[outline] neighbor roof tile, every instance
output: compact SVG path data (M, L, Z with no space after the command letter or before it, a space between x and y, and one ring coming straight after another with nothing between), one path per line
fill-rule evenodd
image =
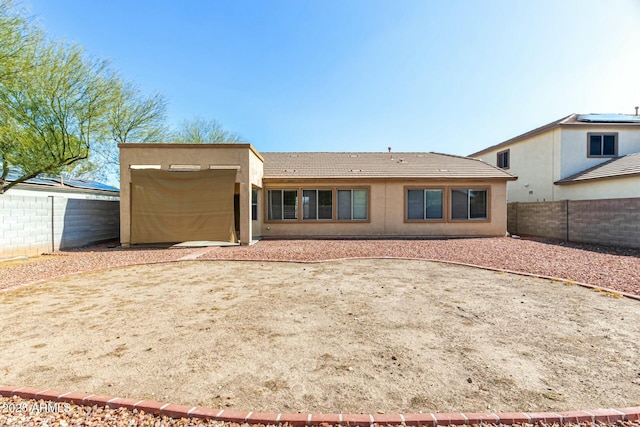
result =
M640 153L634 153L617 158L615 158L583 171L565 178L556 182L556 184L573 184L593 180L621 178L640 175Z

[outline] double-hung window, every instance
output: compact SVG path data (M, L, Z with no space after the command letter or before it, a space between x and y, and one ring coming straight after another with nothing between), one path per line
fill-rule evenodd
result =
M368 220L368 189L337 189L337 220Z
M484 220L488 219L488 191L485 189L451 189L451 220Z
M294 189L295 190L268 190L268 220L298 220L298 191Z
M443 197L444 191L441 189L407 189L407 193L406 220L443 220Z
M313 190L302 190L302 202L303 220L331 220L333 217L333 190Z
M588 133L588 157L613 157L617 156L617 133Z

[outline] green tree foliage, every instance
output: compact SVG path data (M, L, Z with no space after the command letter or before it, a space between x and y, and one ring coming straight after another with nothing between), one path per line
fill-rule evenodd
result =
M171 132L166 125L166 99L160 94L146 96L133 84L122 80L106 61L89 57L81 46L50 40L12 0L0 0L0 194L13 186L41 174L59 174L63 172L96 179L113 178L119 168L118 143L138 142L233 143L242 140L239 135L226 131L218 121L199 118L185 120L177 130ZM10 181L6 177L13 170L19 177Z
M25 64L22 60L29 50L33 50L42 36L41 32L34 26L30 24L30 20L24 17L14 4L12 0L0 0L0 82L7 79L19 77L20 67L29 66L29 64Z
M3 81L0 85L0 119L3 124L2 143L3 175L10 167L20 171L22 176L14 182L3 182L3 192L19 182L44 173L59 173L65 167L88 157L91 143L106 136L106 114L110 107L110 100L117 82L108 70L105 62L88 60L80 47L43 42L34 54L27 59L36 66L22 71L19 79Z
M110 174L114 175L119 167L119 152L117 144L131 142L163 142L170 139L170 132L166 125L166 99L160 94L145 96L133 83L122 83L114 92L113 104L109 110L107 117L109 133L109 137L95 142L92 147L88 159L79 163L69 172L76 176L97 179L108 179Z
M195 117L194 119L188 120L183 120L177 130L173 132L172 138L172 142L181 143L236 143L241 142L243 138L239 135L225 130L221 124L216 119L207 120L200 117Z
M123 82L106 61L90 58L79 45L51 41L17 9L12 0L0 0L0 155L2 166L0 177L0 194L19 183L43 173L58 174L64 170L98 170L101 163L100 154L117 159L117 143L140 139L159 140L166 131L164 124L166 103L160 95L145 97L131 84ZM19 178L10 182L5 179L11 169L19 174ZM95 150L93 163L87 160L91 151Z

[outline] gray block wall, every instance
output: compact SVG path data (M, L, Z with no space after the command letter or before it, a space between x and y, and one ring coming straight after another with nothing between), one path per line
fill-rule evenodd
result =
M528 236L546 237L581 243L587 243L636 248L640 248L640 198L626 198L622 199L586 200L545 202L517 202L508 204L508 232Z
M640 198L569 201L569 237L571 241L629 247L640 248Z
M32 256L47 252L83 246L119 237L119 201L105 200L75 199L55 196L33 196L13 195L9 194L0 195L0 257Z
M520 202L508 204L508 231L513 234L527 235L557 239L566 239L567 235L567 201L556 201L552 202Z

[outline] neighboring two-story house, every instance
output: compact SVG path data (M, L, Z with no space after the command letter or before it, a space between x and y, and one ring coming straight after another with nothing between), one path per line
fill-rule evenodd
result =
M507 182L507 202L522 202L635 198L640 197L640 116L621 114L573 114L472 154L470 156L499 167L518 177L517 181Z

